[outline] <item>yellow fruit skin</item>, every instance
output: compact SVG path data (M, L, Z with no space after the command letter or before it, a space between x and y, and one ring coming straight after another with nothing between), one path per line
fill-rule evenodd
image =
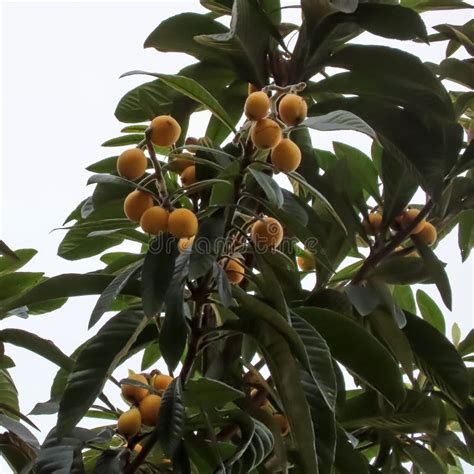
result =
M271 160L273 164L279 171L287 173L294 171L299 167L301 160L301 152L298 146L294 142L287 138L285 138L280 141L278 145L274 147L271 153Z
M176 142L179 138L181 133L181 128L178 122L172 117L168 115L163 115L157 117L153 119L150 125L151 131L150 139L153 143L158 146L170 146Z
M281 414L276 414L272 416L274 420L280 428L282 436L287 436L290 430L289 424L287 418Z
M152 394L147 396L141 401L139 405L139 409L141 414L143 423L148 426L155 426L157 422L159 412L161 403L161 397L157 395Z
M119 418L117 422L117 431L123 436L127 438L134 436L139 432L141 427L142 419L140 412L137 408L133 408L128 411L123 413Z
M307 104L303 98L295 94L287 94L280 100L278 108L279 114L281 120L288 125L293 126L297 125L303 121L307 116Z
M435 227L429 222L426 222L422 229L417 235L423 242L429 246L431 246L436 242L437 238L437 231Z
M276 147L282 138L282 132L280 126L274 121L270 119L265 118L256 122L251 129L251 137L252 141L257 148L262 149L270 149Z
M117 161L117 171L120 176L130 180L135 180L141 177L145 173L147 166L147 159L144 153L141 149L137 148L131 148L133 149L126 150L120 155Z
M406 229L415 219L419 214L421 212L417 209L410 209L406 211L405 212L401 220L401 224L402 228ZM426 220L422 219L410 233L411 235L416 234L420 232L426 224Z
M195 183L196 181L196 168L193 164L192 166L189 166L184 169L180 176L183 186L189 186Z
M165 390L172 381L174 379L170 376L165 374L159 374L154 377L153 382L153 387L157 390Z
M181 238L178 243L178 248L180 252L182 252L191 247L193 244L195 237L193 236L194 237L186 238Z
M297 256L296 260L297 260L298 267L299 267L301 271L308 272L314 270L315 266L314 256Z
M266 117L268 113L270 106L270 101L268 97L263 91L257 91L253 92L247 97L244 108L244 112L247 118L253 121L260 120Z
M153 206L145 211L142 216L140 220L140 225L143 231L153 235L157 235L161 232L167 231L169 215L169 211L159 206Z
M243 280L245 272L245 268L238 262L234 260L228 260L224 267L225 271L230 283L235 284L239 284Z
M126 216L130 221L135 222L139 222L142 216L145 211L153 206L153 198L149 194L136 190L128 195L125 199L124 204L124 212Z
M275 219L271 217L266 217L254 223L251 230L251 236L254 243L258 248L277 247L279 246L283 239L283 229L280 223Z
M124 384L121 387L121 391L122 395L125 399L131 403L137 403L141 401L145 397L149 394L149 391L145 388L140 387L132 385ZM146 377L140 374L131 374L128 378L144 384L148 383Z
M367 234L372 235L379 233L382 225L383 215L377 212L373 212L368 215L368 220L364 220L363 225L364 228Z
M189 210L184 208L173 210L170 214L168 222L168 230L171 234L177 238L189 238L193 236L197 233L198 227L198 222L197 218L193 212Z

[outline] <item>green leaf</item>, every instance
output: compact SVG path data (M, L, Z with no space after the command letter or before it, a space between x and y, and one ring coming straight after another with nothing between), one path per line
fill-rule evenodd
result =
M437 455L423 446L412 441L411 443L403 446L402 449L406 455L410 458L415 466L424 474L447 474L447 466L439 459Z
M210 216L201 220L195 240L193 244L189 267L189 277L192 280L205 275L212 267L219 253L225 228L225 210L219 209Z
M184 399L187 407L208 408L220 407L237 399L245 397L244 393L222 382L206 378L200 378L195 380L189 380L186 385L184 393Z
M159 344L162 356L170 369L174 370L178 364L183 353L186 344L188 331L184 311L184 289L189 267L189 252L183 252L176 258L174 271L170 276L169 288L165 298L166 311L159 338Z
M233 121L214 96L205 88L193 79L184 76L176 75L169 75L153 73L149 73L141 71L133 71L122 75L146 74L157 77L165 84L176 91L194 100L202 105L210 111L214 115L225 125L230 129L228 130L235 132Z
M415 235L411 237L417 249L425 264L426 269L432 277L437 287L443 301L447 308L450 310L452 309L452 294L449 280L445 270L445 264L441 262L431 249Z
M13 272L17 270L27 264L36 254L38 250L32 249L21 249L14 251L17 258L13 258L10 256L0 256L0 275Z
M471 329L470 331L464 340L459 344L458 349L459 352L461 356L470 355L468 354L474 353L474 329Z
M458 236L458 243L461 253L463 263L469 258L472 248L474 248L474 210L470 209L472 210L467 210L461 213L459 217Z
M22 472L35 458L37 454L35 450L20 438L12 433L6 433L0 434L0 453L13 472Z
M185 408L182 399L182 391L180 378L175 378L167 388L162 397L157 425L158 435L160 444L165 454L170 457L174 455L184 435L185 421Z
M285 414L289 422L295 447L299 460L299 464L304 472L313 473L318 473L318 467L315 449L315 441L310 412L300 380L298 367L289 345L281 335L264 320L256 320L249 329L256 339L261 349L285 409Z
M159 51L168 52L179 52L186 53L195 57L201 61L218 62L222 62L222 58L219 54L219 52L212 49L195 41L195 37L204 34L217 34L229 31L225 26L206 15L194 13L183 13L164 20L147 38L144 45L145 48L153 47Z
M131 145L135 145L141 142L144 138L144 134L127 134L115 138L109 139L100 146L107 147L115 147Z
M422 290L418 290L416 294L416 298L418 307L424 320L430 323L434 327L442 334L445 335L446 333L445 319L441 311L438 306L432 298L426 293Z
M333 411L335 410L337 392L336 381L330 350L326 342L311 324L304 319L293 313L292 312L291 317L292 325L304 343L307 352L311 370L311 374L318 389L325 401L328 407Z
M295 312L301 316L317 330L326 341L334 358L341 363L385 397L392 405L397 406L402 402L405 396L405 392L400 372L396 363L390 354L377 340L361 327L346 317L332 311L318 308L295 308ZM349 333L351 337L351 343L347 344L346 338Z
M44 339L32 333L19 329L5 329L0 331L0 341L18 346L33 352L47 359L60 367L70 370L73 366L71 359L62 352L52 341Z
M39 449L40 445L37 439L30 430L17 421L5 415L0 414L0 426L1 426L17 436L23 441L28 444L35 449Z
M101 294L114 278L113 275L88 273L86 274L63 274L48 279L35 286L25 293L9 301L0 307L0 314L3 314L9 310L23 306L27 306L66 297ZM139 294L137 285L129 285L126 288L126 294L138 295Z
M130 279L134 277L141 268L143 264L141 260L129 267L118 275L106 288L97 301L92 312L88 325L89 329L97 323L105 312L109 309L112 303L121 292Z
M30 288L40 281L43 277L43 273L23 272L16 272L14 273L10 273L0 276L0 300L7 300L12 298Z
M393 289L393 297L395 301L399 306L400 308L411 312L415 314L416 312L416 304L415 299L412 288L408 285L396 285Z
M161 234L151 242L143 264L142 273L142 292L143 306L145 314L150 317L155 316L159 314L163 305L168 288L169 288L175 265L175 261L178 254L176 239L170 235L166 234Z
M121 448L117 449L108 449L102 452L95 464L93 474L115 474L123 472L129 462L130 454L130 450L126 448Z
M448 339L432 326L420 318L408 312L405 312L407 323L403 329L409 341L418 363L421 369L432 383L439 388L455 402L462 406L468 401L469 387L468 376L466 366L455 348Z
M250 82L258 87L262 87L268 83L268 76L266 64L266 58L268 51L272 25L256 0L235 0L233 4L230 31L225 33L198 36L194 39L201 44L215 48L224 58L232 64L234 69L241 79Z
M419 39L427 41L427 33L426 28L419 14L409 8L397 5L381 4L359 4L355 16L355 21L363 28L374 35L401 40Z
M453 58L449 58L442 61L439 66L440 78L443 79L449 79L471 89L474 89L474 66L470 60L461 60Z
M315 130L326 131L351 130L363 133L373 138L376 137L374 130L363 120L356 115L348 111L342 110L336 110L326 114L317 116L310 116L301 124Z
M0 400L7 405L18 412L19 410L18 393L13 381L8 371L4 369L0 369Z
M353 397L347 400L338 417L341 424L345 429L354 430L363 427L368 427L385 430L391 430L404 433L416 433L422 431L420 430L435 434L439 423L440 413L438 405L434 399L416 391L408 390L406 399L398 409L394 410L387 410L379 407L376 394L367 392Z
M87 412L100 393L108 377L131 347L138 335L148 323L142 312L128 310L120 313L107 322L92 339L91 338L79 354L73 369L68 377L66 386L60 404L57 427L59 436L64 436L68 434Z
M282 207L284 201L282 192L279 185L277 183L272 177L266 174L251 167L249 167L248 170L255 179L260 187L261 187L270 203L274 205L278 208Z
M341 474L369 474L369 470L368 463L364 455L357 450L352 444L347 435L342 428L338 427L337 432L337 439L335 460L334 465Z
M147 346L143 354L141 365L141 371L145 371L158 361L161 357L161 353L160 348L158 343L154 343Z
M0 255L5 256L11 258L15 260L17 259L17 257L14 251L8 247L6 243L2 240L0 240Z

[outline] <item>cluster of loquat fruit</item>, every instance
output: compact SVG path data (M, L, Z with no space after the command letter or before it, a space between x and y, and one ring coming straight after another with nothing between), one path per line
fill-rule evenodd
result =
M436 227L425 219L423 219L410 231L410 235L415 235L422 241L429 246L433 246L437 239L437 232ZM416 220L421 211L415 208L411 208L406 210L394 220L391 226L395 231L406 229ZM381 212L376 211L369 214L367 219L363 221L363 226L368 235L376 235L380 233L382 226L383 217Z
M257 150L268 150L270 160L275 170L288 173L297 169L301 161L301 153L299 147L287 136L293 127L298 125L307 117L307 106L305 100L297 94L279 92L270 98L267 92L256 90L249 84L249 94L245 103L244 112L247 119L248 138ZM179 240L178 247L181 252L192 246L198 229L198 218L194 212L185 208L175 208L144 189L137 189L129 194L124 200L124 213L129 220L139 224L144 232L154 235L158 235L163 232L168 232ZM251 226L250 235L253 242L261 248L277 248L282 241L284 233L281 224L273 217L263 216ZM173 147L181 134L181 127L175 119L168 115L161 115L152 120L149 127L149 136L153 145L164 147ZM117 161L117 172L121 177L134 181L142 177L148 167L148 160L142 148L139 146L122 152ZM182 153L183 157L172 159L173 167L179 172L181 182L184 187L190 186L196 182L196 169L192 153ZM234 256L227 256L220 261L231 283L238 284L244 279L245 269L239 259ZM185 143L187 146L200 144L195 138L189 137Z
M142 429L142 425L153 427L157 424L161 403L161 395L172 381L173 377L159 373L149 378L142 374L132 374L127 378L140 383L146 386L139 386L125 383L121 385L121 391L122 397L132 406L129 410L121 414L117 422L117 432L128 441L135 436L139 434ZM141 450L141 446L137 443L134 448L136 452Z

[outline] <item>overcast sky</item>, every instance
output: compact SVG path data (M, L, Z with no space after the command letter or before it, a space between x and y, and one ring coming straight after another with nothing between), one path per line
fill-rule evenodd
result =
M115 154L117 150L101 148L100 144L109 138L119 135L121 125L112 115L118 100L135 85L147 81L146 77L129 77L119 80L119 75L128 70L139 69L168 73L174 73L193 60L183 54L167 55L142 48L144 39L165 18L184 11L200 11L199 2L166 1L140 2L24 2L16 0L1 2L1 147L0 174L1 178L0 237L14 248L36 248L40 252L25 269L32 271L44 271L49 277L60 273L90 271L98 267L98 258L69 263L56 256L57 247L64 233L50 231L59 226L75 205L92 191L85 186L89 173L83 169L95 161ZM27 320L12 318L0 322L1 327L20 327L50 339L68 354L88 337L87 322L96 297L85 297L69 301L61 310L48 315L34 316ZM454 293L453 313L445 312L449 330L453 321L459 321L464 336L472 326L473 292L473 259L461 266L456 231L442 242L437 252L441 259L447 262ZM27 414L37 402L47 400L52 379L57 370L55 366L25 351L7 345L7 354L14 358L17 365L11 372L18 387L22 412ZM370 140L358 134L346 133L320 133L314 136L315 147L330 149L332 140L342 141L369 151ZM443 57L445 47L437 43L430 47L406 42L399 46L427 60L438 61ZM430 25L445 22L460 24L466 22L467 14L463 11L424 15ZM201 136L205 129L205 120L194 119L189 133L194 136ZM51 418L37 417L33 420L45 431L55 422ZM128 367L139 371L139 358L119 370L119 376L124 376ZM436 300L440 301L434 288L425 287ZM0 460L0 474L8 474L8 469ZM112 386L109 391L113 399L118 400L116 391ZM286 14L296 15L296 10L286 10ZM368 34L361 41L372 41ZM294 0L282 4L296 4Z

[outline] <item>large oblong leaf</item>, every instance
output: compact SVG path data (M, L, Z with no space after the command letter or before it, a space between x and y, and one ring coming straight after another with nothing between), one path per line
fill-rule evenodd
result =
M168 234L161 234L151 242L143 264L142 273L142 294L143 306L145 314L150 317L155 316L161 311L171 280L175 266L175 262L178 252L176 239Z
M67 378L67 384L61 399L58 416L57 430L60 436L67 435L82 418L99 395L109 375L128 351L141 331L148 323L147 319L141 311L126 310L120 313L105 324L95 336L91 338L79 354L73 369Z
M138 74L147 74L158 78L165 84L171 88L201 104L205 107L225 125L230 129L228 130L235 132L233 121L214 96L205 88L192 78L179 75L169 75L156 73L152 73L140 71L132 71L123 75L124 76Z
M396 406L403 402L405 395L405 391L400 371L396 362L390 354L381 343L360 326L348 318L332 311L319 308L303 307L294 309L296 313L301 316L317 330L326 341L334 358L344 365L385 397L392 405Z
M421 368L431 382L438 387L453 400L461 406L467 402L469 394L469 381L467 369L461 357L456 349L448 339L429 323L418 317L406 311L405 312L407 323L403 329L409 341L413 351Z

